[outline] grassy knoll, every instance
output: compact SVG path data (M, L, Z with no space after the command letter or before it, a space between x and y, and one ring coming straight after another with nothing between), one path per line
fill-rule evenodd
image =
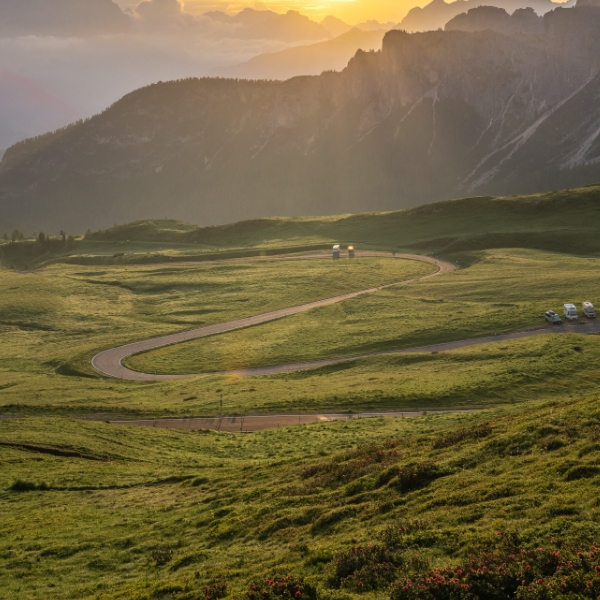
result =
M92 233L64 244L56 237L43 244L31 241L5 245L0 253L0 260L13 268L28 269L58 261L79 264L151 264L233 257L291 253L330 247L332 243L349 243L364 249L409 250L446 255L459 252L497 248L527 248L575 254L600 254L600 184L577 189L525 196L469 198L432 204L402 211L321 217L283 218L268 218L210 227L201 227L167 219L139 221Z
M471 198L442 202L401 211L326 217L260 219L216 227L193 227L187 224L164 220L142 221L91 234L86 238L112 243L131 240L198 244L207 249L265 248L271 249L339 242L346 242L389 249L416 248L427 251L448 253L489 248L518 247L586 254L600 252L600 244L597 225L600 214L600 185L529 196Z
M376 419L274 430L248 436L202 432L165 431L55 418L26 418L0 421L0 508L4 514L0 528L0 598L153 598L194 599L205 595L203 587L217 581L227 583L227 597L243 597L254 577L290 573L317 588L321 598L359 598L363 589L385 597L391 581L464 560L469 553L506 545L527 548L587 544L599 535L598 466L600 447L600 414L597 397L524 405L517 411L428 416L412 420Z

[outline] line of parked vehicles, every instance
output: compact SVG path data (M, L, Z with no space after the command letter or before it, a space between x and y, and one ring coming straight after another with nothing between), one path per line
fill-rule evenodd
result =
M574 321L579 319L579 314L576 305L571 303L566 303L563 308L565 319ZM583 315L590 319L596 318L596 312L592 302L583 302L582 307ZM558 314L550 310L545 313L545 320L552 324L562 324L562 319Z

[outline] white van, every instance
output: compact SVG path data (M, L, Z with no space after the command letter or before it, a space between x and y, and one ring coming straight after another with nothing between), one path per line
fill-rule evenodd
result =
M596 312L594 307L592 303L590 302L583 302L582 307L584 315L589 318L596 318Z
M571 303L566 303L568 304L564 304L564 313L565 317L569 320L577 320L579 316L575 305Z

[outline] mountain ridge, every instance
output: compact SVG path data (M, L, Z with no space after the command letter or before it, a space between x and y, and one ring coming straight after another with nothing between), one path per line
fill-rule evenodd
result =
M290 48L274 53L261 54L244 63L228 67L214 69L212 73L216 76L230 78L286 80L296 76L311 75L318 75L327 70L341 70L347 66L349 58L355 54L359 49L363 50L380 49L385 31L381 30L364 31L357 28L353 28L335 38L309 45Z
M470 9L482 6L491 6L502 8L511 13L521 8L529 7L534 9L537 14L543 15L559 7L571 7L575 5L576 0L569 0L564 3L555 2L551 0L528 0L525 4L519 0L456 0L450 3L443 0L433 0L424 7L413 7L402 20L398 27L409 32L427 31L443 29L448 21Z
M163 215L207 225L271 215L329 214L405 208L429 202L468 195L503 195L572 187L600 181L600 76L600 10L588 6L568 9L560 8L544 16L544 36L510 36L492 32L441 31L412 34L396 30L386 33L381 52L357 52L344 71L277 82L204 79L157 84L127 95L100 116L55 134L9 148L0 165L0 215L3 222L22 227L56 227L74 230Z

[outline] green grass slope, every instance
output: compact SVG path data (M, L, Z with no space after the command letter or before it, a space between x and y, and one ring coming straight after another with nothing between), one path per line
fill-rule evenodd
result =
M138 222L89 235L89 239L112 241L136 240L143 241L170 241L176 243L194 243L223 248L253 248L273 246L279 243L282 249L300 242L307 245L338 241L392 249L413 248L429 252L451 252L489 248L522 247L573 253L594 253L600 251L598 220L600 213L600 186L596 185L577 189L535 195L507 197L476 197L431 204L408 210L385 213L366 213L334 217L302 218L274 218L246 221L224 226L192 228L185 224L159 220Z
M562 577L531 557L531 549L541 547L568 554L569 548L588 549L600 533L598 499L600 436L598 397L590 396L501 412L427 416L411 420L374 419L273 430L249 436L202 432L164 431L61 419L12 419L0 421L0 507L4 515L0 527L0 598L154 598L195 599L206 595L205 586L226 585L226 597L243 597L257 577L291 576L316 589L320 598L394 597L412 599L394 582L427 577L431 570L476 560L494 562L480 552L493 550L502 562L523 551L533 571L519 574L520 557L515 572L486 574L498 600L515 597L508 587L521 588L520 598L561 598L531 594L530 584L541 578L558 586ZM569 582L565 598L595 598L598 593L594 557L583 564ZM459 589L449 596L434 591L414 598L470 598ZM476 590L473 573L469 585Z
M459 252L498 248L529 248L575 254L595 254L600 252L600 186L595 185L582 188L535 195L507 197L480 197L441 202L403 211L308 218L268 218L211 227L200 227L172 220L148 219L92 233L66 247L54 240L42 246L33 241L2 245L1 258L6 266L22 269L34 268L57 260L79 264L148 264L281 254L326 249L334 243L348 243L364 249L403 250L450 255Z
M90 366L91 358L100 350L134 341L250 315L430 271L422 263L385 259L361 259L353 261L299 261L295 262L137 266L81 266L57 264L35 272L3 271L4 292L0 297L0 414L107 414L125 416L209 416L218 414L221 394L228 414L424 409L491 406L562 396L570 389L587 392L598 386L598 372L593 366L600 355L600 342L596 336L561 335L489 345L433 355L373 357L303 373L255 378L215 376L143 384L100 377ZM450 275L392 289L365 298L231 334L175 346L129 359L133 367L149 371L174 372L246 367L357 352L369 352L545 325L542 312L548 308L559 310L563 301L596 300L600 260L549 253L513 250L475 253L476 262ZM582 353L573 352L575 344L584 349Z
M261 326L160 349L127 359L127 364L136 370L166 373L194 373L295 362L411 347L544 327L543 312L550 308L562 314L562 303L570 301L580 304L587 298L599 303L600 275L600 259L528 250L496 250L471 254L473 264L449 275L391 288L384 291ZM456 260L464 263L465 257L456 255Z
M198 257L286 252L341 241L364 247L442 253L461 266L456 272L251 329L133 357L130 363L142 369L171 371L248 366L416 345L544 325L543 311L569 301L598 300L600 264L597 229L598 187L533 197L466 199L404 212L314 219L272 219L204 229L169 221L135 223L85 238L66 249L59 241L4 244L0 318L0 600L44 598L319 600L593 600L600 596L599 526L600 446L600 337L569 334L511 341L434 354L371 357L313 371L260 378L217 376L148 383L109 380L92 371L89 360L99 350L154 336L211 324L430 272L428 264L386 259L216 263L197 261ZM252 435L160 430L106 424L111 417L218 415L221 397L228 414L462 408L469 412L425 415L416 419L365 419L277 429Z

